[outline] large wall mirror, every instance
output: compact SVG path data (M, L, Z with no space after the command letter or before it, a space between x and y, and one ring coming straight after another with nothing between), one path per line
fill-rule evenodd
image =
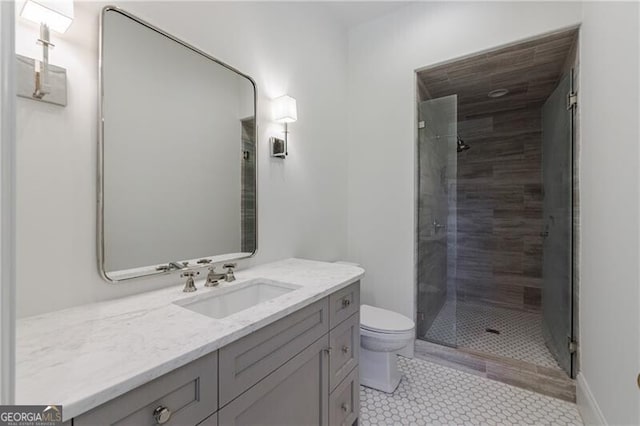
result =
M138 277L171 272L186 262L195 267L210 261L217 262L252 256L257 247L256 204L256 89L252 79L195 48L118 8L108 7L102 11L101 26L100 115L98 233L99 268L104 278L110 281L120 281Z

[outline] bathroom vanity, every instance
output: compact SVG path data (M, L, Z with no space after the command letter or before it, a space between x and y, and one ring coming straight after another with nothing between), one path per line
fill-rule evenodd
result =
M20 320L18 330L18 402L24 404L63 404L63 417L77 425L130 424L218 425L282 424L309 425L352 425L358 419L359 405L358 357L359 353L359 282L364 270L354 266L290 259L236 273L238 280L209 290L197 281L198 291L187 295L179 286L122 299L79 307ZM230 300L238 294L259 302L236 312L202 311L201 305L220 297ZM264 286L288 289L279 293ZM252 293L255 287L263 296Z

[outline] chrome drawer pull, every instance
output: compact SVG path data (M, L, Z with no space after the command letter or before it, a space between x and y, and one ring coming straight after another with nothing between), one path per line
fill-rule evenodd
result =
M343 346L342 348L342 352L345 354L347 354L349 350L349 347L347 346Z
M153 412L153 416L156 421L157 424L162 424L166 423L170 420L172 413L170 409L164 406L158 406Z
M349 412L350 410L350 405L347 403L343 403L342 406L342 410L345 412Z
M342 300L342 307L345 308L350 306L351 302L349 299L346 298Z

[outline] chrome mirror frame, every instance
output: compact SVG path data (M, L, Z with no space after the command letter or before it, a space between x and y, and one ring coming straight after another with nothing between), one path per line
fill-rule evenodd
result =
M105 6L102 10L100 15L98 48L99 52L98 74L98 90L99 94L98 111L97 178L97 250L98 270L101 277L109 283L118 283L143 278L169 274L186 270L203 268L219 262L227 262L250 258L256 255L258 247L258 156L259 150L257 124L258 111L257 104L257 86L255 80L246 74L179 39L151 24L116 6ZM182 269L167 269L165 264L145 266L122 271L107 272L105 268L104 191L104 153L103 78L103 39L105 14L110 11L116 12L162 35L188 49L202 56L247 79L253 86L254 127L255 153L255 196L254 203L255 219L254 236L255 244L253 252L244 256L221 255L207 256L196 259L181 259L179 263L190 262Z

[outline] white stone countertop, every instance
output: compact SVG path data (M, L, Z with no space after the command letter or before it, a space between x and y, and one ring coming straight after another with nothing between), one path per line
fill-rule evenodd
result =
M199 291L192 293L183 293L181 285L119 299L79 306L63 310L21 319L17 321L16 374L16 404L63 404L63 417L66 421L253 332L358 280L364 275L364 270L355 266L298 259L289 259L235 272L236 281L209 288L203 286L204 280L195 281ZM172 303L180 300L218 291L256 278L296 285L300 288L222 319L213 319Z

